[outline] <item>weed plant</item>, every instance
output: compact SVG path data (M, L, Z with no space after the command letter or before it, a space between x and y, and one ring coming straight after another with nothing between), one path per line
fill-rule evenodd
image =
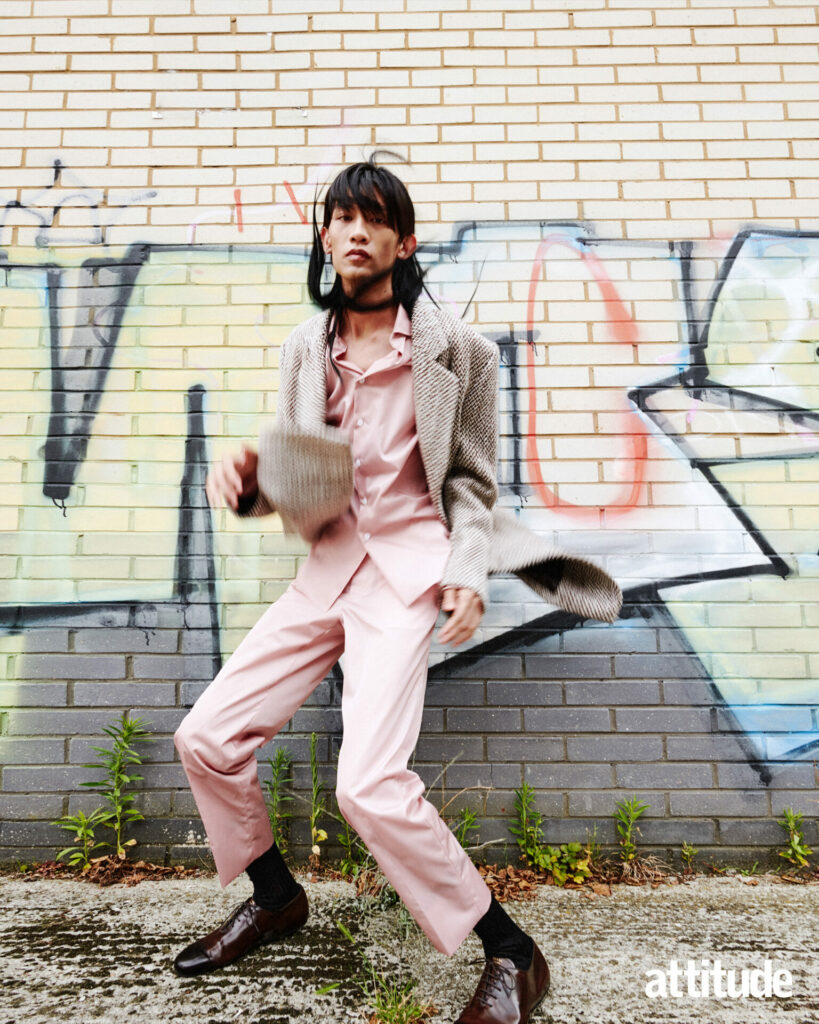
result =
M378 970L373 962L357 945L347 926L338 919L336 925L344 936L349 941L364 964L364 969L352 975L351 979L367 1001L369 1007L373 1012L373 1019L382 1024L422 1024L430 1019L435 1012L433 1007L423 1005L413 996L412 992L417 983L415 979L410 978L403 981L390 981ZM337 987L339 983L334 983L317 991L323 994Z
M113 749L95 746L91 748L101 755L97 762L84 763L82 767L104 770L104 779L82 782L81 786L97 789L111 806L108 811L98 808L87 818L82 812L65 816L52 823L76 834L75 842L81 844L81 850L70 847L60 851L57 858L70 852L77 855L69 856L69 864L80 865L84 871L90 866L89 855L92 849L110 845L96 841L93 829L100 824L113 830L117 857L123 861L126 856L125 847L136 845L136 839L124 839L126 824L143 819L143 815L130 805L134 799L134 794L126 791L132 782L143 780L143 776L129 774L126 770L130 765L143 763L140 755L132 745L138 742L155 742L142 726L147 725L140 718L130 719L127 711L123 711L119 720L102 730L113 739Z
M326 830L318 828L318 821L328 810L323 795L325 787L318 777L318 769L316 752L317 740L317 734L312 731L310 744L311 788L311 804L310 815L311 837L311 856L316 858L316 865L321 852L319 844L327 839Z
M267 761L271 769L271 778L263 780L268 796L268 812L275 843L283 856L288 852L288 846L292 813L283 806L293 801L293 795L286 791L285 787L292 784L292 757L285 748L277 748L274 757L268 757Z
M637 848L634 839L635 832L640 834L640 828L635 824L637 820L649 806L648 804L640 804L635 795L630 800L617 802L614 814L617 824L617 830L620 836L620 856L622 861L629 863L637 857Z
M56 860L60 861L64 857L68 857L67 863L73 867L80 867L83 872L91 868L90 853L100 848L110 846L108 843L97 841L95 837L94 829L106 819L106 812L101 808L97 808L87 818L83 811L78 811L75 815L67 816L50 823L57 825L64 830L75 833L74 845L70 846L59 851L56 856ZM81 844L79 849L76 844Z
M792 808L788 807L783 809L783 818L776 822L788 833L788 844L784 850L778 851L778 856L786 860L796 868L803 868L808 866L808 859L814 851L808 847L804 837L802 827L803 814L799 812L794 812Z
M522 786L514 791L516 815L509 829L517 838L517 842L526 861L535 867L550 874L555 885L562 886L569 881L580 884L591 875L591 846L575 842L561 844L558 848L543 844L542 815L534 807L534 789L525 781Z

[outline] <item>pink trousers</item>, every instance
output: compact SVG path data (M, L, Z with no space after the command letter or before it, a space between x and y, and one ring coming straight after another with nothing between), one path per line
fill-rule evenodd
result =
M420 731L432 634L439 608L439 587L436 583L408 607L401 602L368 554L339 596L326 612L320 609L297 578L257 622L178 727L174 738L210 843L220 883L224 888L273 843L273 837L257 771L256 750L279 732L344 652L344 677L342 699L343 740L338 756L336 794L340 811L363 841L408 909L438 951L451 956L490 906L491 891L432 803L426 800L424 782L407 765Z

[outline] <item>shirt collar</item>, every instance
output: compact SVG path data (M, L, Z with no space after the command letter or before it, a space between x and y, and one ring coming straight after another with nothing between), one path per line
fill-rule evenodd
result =
M403 305L399 303L389 344L397 351L399 357L403 357L406 349L406 340L411 338L411 321ZM341 355L347 350L347 344L342 335L337 334L333 343L332 353L334 357ZM334 312L331 318L331 327L337 319Z

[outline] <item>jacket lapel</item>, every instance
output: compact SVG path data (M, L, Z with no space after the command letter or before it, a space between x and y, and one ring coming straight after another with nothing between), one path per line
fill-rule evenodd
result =
M416 302L411 320L412 328L412 375L416 425L421 455L431 496L439 514L446 519L441 497L442 488L452 453L453 433L456 423L460 387L457 375L440 362L449 351L449 339L431 305ZM328 310L317 316L315 328L308 336L300 373L298 418L305 426L323 425L326 421L326 343L332 311Z

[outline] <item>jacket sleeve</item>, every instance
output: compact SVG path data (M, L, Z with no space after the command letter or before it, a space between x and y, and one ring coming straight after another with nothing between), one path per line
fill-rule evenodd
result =
M287 399L293 390L295 367L292 353L295 346L289 336L281 343L279 359L279 386L275 419L277 425L282 426L287 418ZM256 494L249 498L239 499L238 506L235 513L238 517L257 517L267 515L276 511L275 507L257 490Z
M497 470L498 423L498 387L499 349L493 344L485 364L474 380L470 379L463 400L457 436L457 447L442 488L442 497L449 517L451 551L440 585L473 589L483 601L484 610L488 605L488 567L492 528L492 511L498 499Z

